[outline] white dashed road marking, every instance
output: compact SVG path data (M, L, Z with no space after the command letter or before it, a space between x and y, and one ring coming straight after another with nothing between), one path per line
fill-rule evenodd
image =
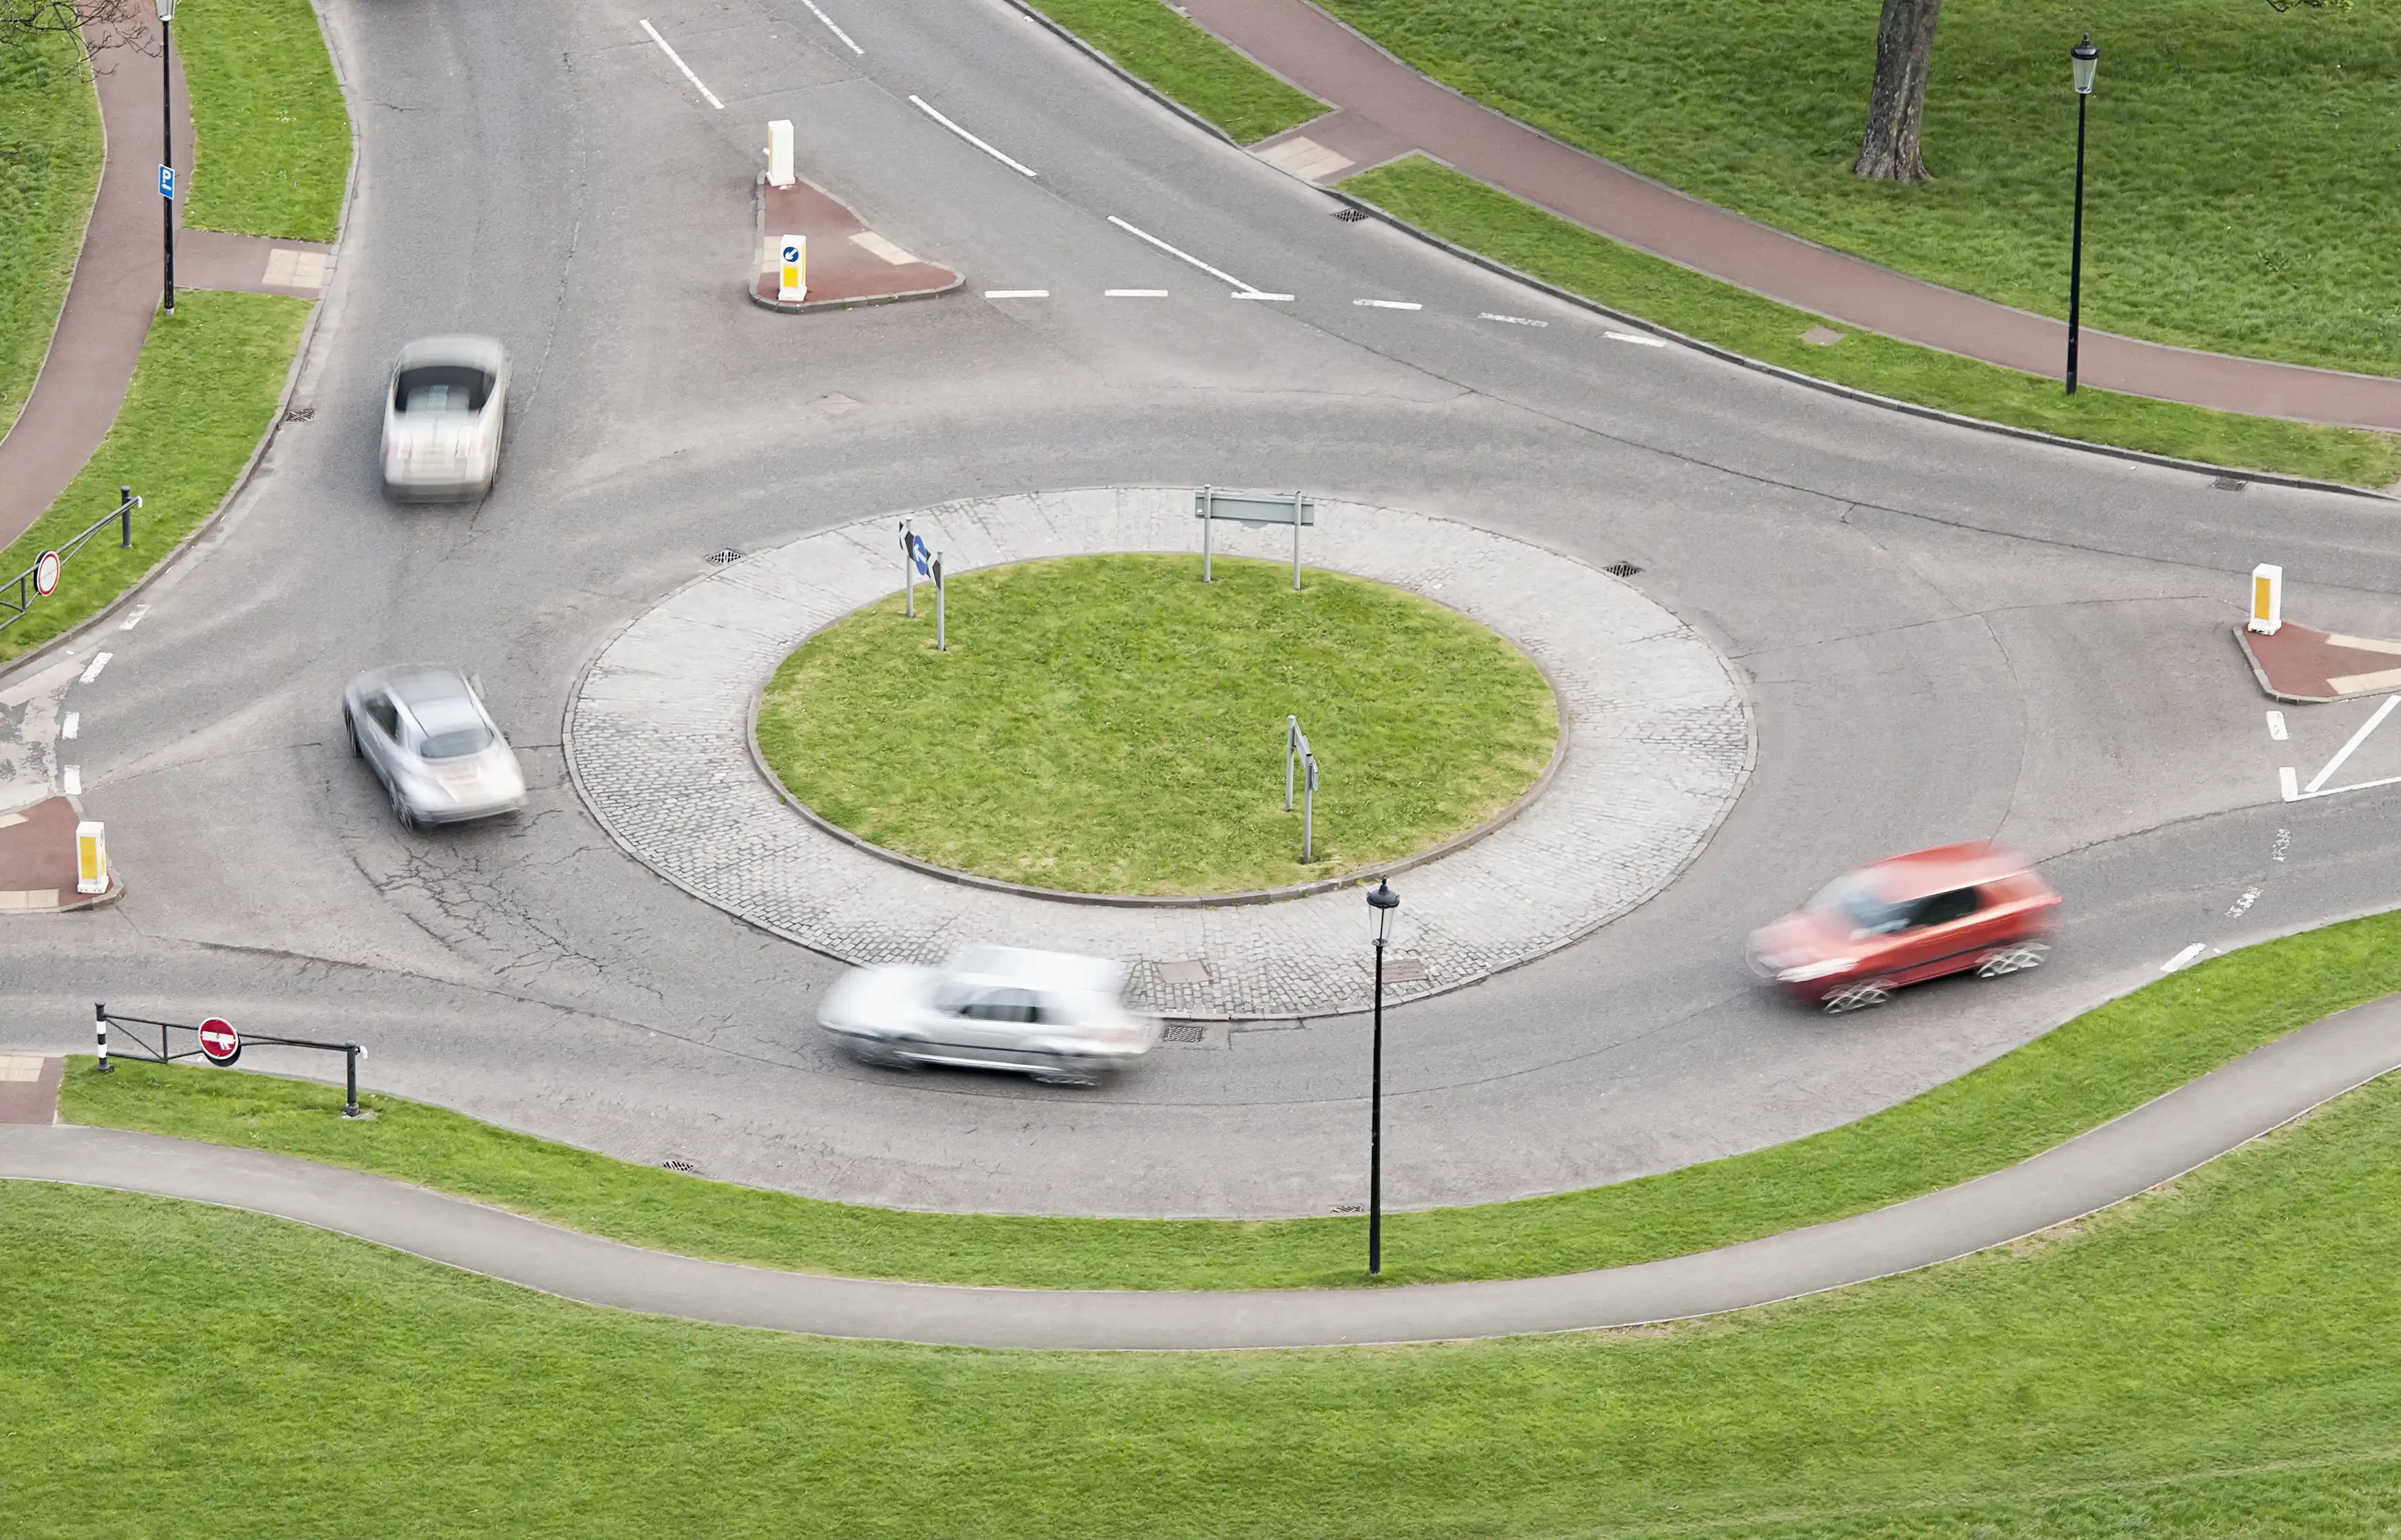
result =
M675 65L716 110L723 110L725 104L715 96L645 18L639 24L652 40L659 46Z
M1416 302L1364 298L1357 298L1353 300L1354 306L1412 311L1423 309L1423 306Z
M1289 294L1278 294L1256 291L1239 290L1232 293L1229 297L1239 300L1252 300L1274 302L1292 302L1296 296Z
M98 678L113 657L113 653L106 652L101 652L94 656L79 678L79 682L89 684Z
M63 717L60 731L60 737L64 740L74 740L79 736L79 712L68 712Z
M62 791L69 796L78 796L83 792L79 766L75 765L67 765L62 768Z
M856 55L863 56L864 50L812 0L803 0L803 4Z
M1492 312L1480 312L1479 319L1531 327L1545 327L1550 323L1544 320L1525 318Z
M935 108L919 96L912 94L908 100L943 127L988 155L1028 178L1038 176L1036 172L970 132Z
M2161 973L2170 973L2179 970L2199 959L2207 949L2205 943L2194 942L2180 951L2161 967Z
M2279 710L2270 710L2265 713L2269 736L2274 741L2285 741L2289 736L2284 714Z
M120 630L130 631L138 626L150 611L151 606L147 604L136 606L120 626Z
M1603 335L1610 339L1628 343L1652 347L1664 347L1667 345L1663 338L1612 331L1605 331Z
M1259 295L1261 290L1132 225L1118 216L1113 214L1108 217L1108 222L1159 250L1227 283L1242 295Z

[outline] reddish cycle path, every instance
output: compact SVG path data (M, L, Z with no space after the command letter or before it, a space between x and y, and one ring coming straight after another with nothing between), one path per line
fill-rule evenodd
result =
M1306 136L1366 167L1416 148L1476 178L1622 242L1805 310L1909 341L2038 375L2061 376L2066 331L2063 323L1945 288L1838 253L1686 196L1539 132L1426 77L1305 0L1184 0L1191 20L1280 76L1340 110L1277 138ZM2401 431L2401 380L2184 350L2087 329L2080 335L2079 382L2096 387L2236 412Z

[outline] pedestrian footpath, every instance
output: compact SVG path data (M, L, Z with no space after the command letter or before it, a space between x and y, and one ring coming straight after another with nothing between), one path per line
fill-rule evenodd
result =
M2058 377L2065 367L2065 323L1930 283L1805 241L1680 193L1537 131L1424 76L1306 0L1190 0L1184 7L1194 22L1338 110L1253 147L1263 158L1321 186L1415 150L1619 241L1774 299L1859 328L2037 375ZM2191 351L2086 329L2080 336L2079 381L2093 387L2242 413L2401 432L2401 380Z
M807 1334L1000 1348L1071 1350L1228 1350L1410 1342L1618 1327L1739 1310L1930 1266L2076 1219L2168 1181L2401 1066L2401 996L2325 1018L2056 1148L1969 1183L1869 1213L1708 1252L1615 1269L1539 1278L1374 1288L1208 1292L1043 1290L954 1286L800 1273L667 1255L582 1234L395 1181L275 1155L117 1130L0 1124L0 1176L131 1190L274 1215L582 1302L685 1319Z

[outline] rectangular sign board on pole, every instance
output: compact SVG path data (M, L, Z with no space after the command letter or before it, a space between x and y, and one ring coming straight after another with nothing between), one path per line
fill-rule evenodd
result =
M1293 529L1293 588L1300 589L1300 529L1316 523L1316 511L1313 500L1299 492L1283 493L1223 490L1205 487L1195 493L1195 516L1203 521L1203 581L1212 581L1212 530L1216 520L1232 520L1253 529L1271 525L1290 525Z
M806 297L805 267L805 237L787 234L781 241L779 257L780 271L778 299L784 302L801 302Z

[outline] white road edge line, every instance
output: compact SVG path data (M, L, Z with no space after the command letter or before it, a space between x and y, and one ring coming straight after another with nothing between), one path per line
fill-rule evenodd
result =
M1652 337L1612 331L1604 331L1603 336L1610 339L1644 346L1663 348L1667 346L1665 339Z
M1169 296L1169 291L1161 289L1108 289L1104 291L1104 297L1127 297L1163 298Z
M908 100L939 123L967 142L1028 178L1036 178L1038 173L966 130L918 96L912 93Z
M136 627L150 611L151 606L146 603L135 607L120 626L120 630L129 631Z
M2206 949L2206 943L2196 942L2181 950L2161 966L2160 972L2170 973L2176 971L2197 960Z
M1421 303L1381 299L1355 298L1353 302L1354 306L1414 311L1424 309Z
M1293 302L1296 296L1289 294L1278 294L1249 290L1236 290L1230 294L1229 297L1239 300L1251 300L1273 302Z
M1151 245L1230 285L1242 296L1276 297L1266 296L1255 286L1208 264L1112 214L1107 216L1108 222Z
M71 711L64 714L60 730L60 737L63 740L75 740L79 735L79 713Z
M990 299L1026 298L1050 298L1050 291L1044 289L984 290L983 297Z
M846 46L857 55L863 56L865 50L811 0L803 0L803 4Z
M2401 702L2401 693L2388 696L2373 714L2355 732L2338 752L2303 789L2305 794L2317 792L2326 782L2383 722Z
M113 653L106 652L97 653L79 678L79 682L89 684L97 679L113 657Z
M649 21L644 18L639 23L652 41L657 44L683 75L717 110L724 110L724 103L715 96Z

